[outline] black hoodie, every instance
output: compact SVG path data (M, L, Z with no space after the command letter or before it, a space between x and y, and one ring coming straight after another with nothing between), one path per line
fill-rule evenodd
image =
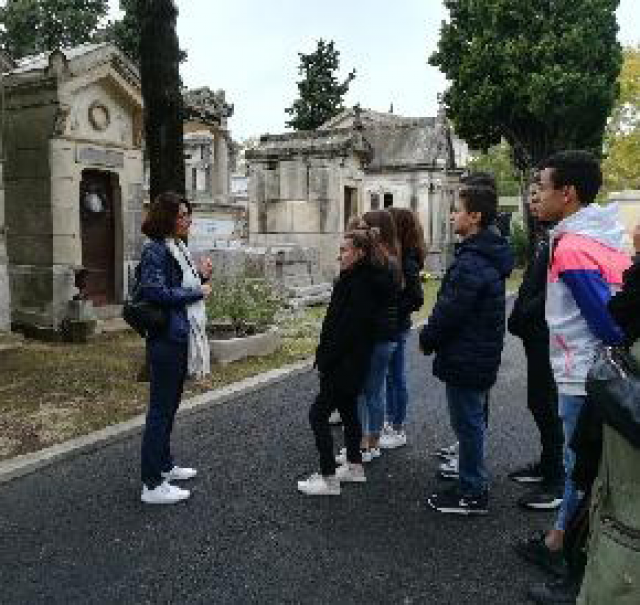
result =
M454 260L444 277L432 312L420 335L420 346L425 354L436 353L433 368L434 376L451 385L487 391L496 381L504 341L505 321L505 280L513 269L513 253L505 238L489 229L484 229L478 233L465 239L457 248Z

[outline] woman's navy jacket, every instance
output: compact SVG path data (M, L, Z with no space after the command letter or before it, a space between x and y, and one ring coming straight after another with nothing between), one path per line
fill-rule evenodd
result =
M182 287L182 271L178 263L162 240L152 240L145 245L142 251L140 265L140 292L143 299L157 304L165 308L168 314L168 326L161 334L153 334L152 337L163 337L174 342L187 342L189 337L189 323L186 309L186 305L202 298L203 294L200 289Z

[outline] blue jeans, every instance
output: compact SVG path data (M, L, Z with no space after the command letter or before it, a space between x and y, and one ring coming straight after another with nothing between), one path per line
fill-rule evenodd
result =
M483 391L446 384L446 392L451 424L459 443L459 484L462 493L468 496L478 496L488 491L488 475L485 463L485 446L486 436L485 407L488 397L488 391Z
M383 425L386 402L386 378L391 357L398 344L394 341L377 342L373 349L369 371L359 401L360 420L364 435L380 434Z
M405 363L407 342L410 332L410 330L401 333L397 342L397 346L392 354L388 370L386 385L386 419L393 426L397 428L403 426L406 420L408 400L408 394L406 374L406 361Z
M562 422L564 435L564 458L565 478L563 498L557 516L554 528L560 530L565 530L568 523L574 514L579 504L583 494L577 490L572 478L572 474L575 463L575 453L569 446L572 439L581 410L586 401L586 396L580 396L568 395L560 393L558 397L559 413Z
M150 397L141 449L141 480L150 489L157 487L162 481L161 473L169 471L174 465L171 453L170 442L175 416L179 406L188 365L188 343L175 343L162 338L153 338L147 340L147 352L150 368Z

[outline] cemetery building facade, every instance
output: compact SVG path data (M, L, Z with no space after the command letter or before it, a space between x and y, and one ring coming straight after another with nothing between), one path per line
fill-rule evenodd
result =
M350 217L370 210L392 206L410 208L417 213L423 225L428 248L427 269L438 273L444 271L451 248L450 211L467 158L467 146L453 134L443 113L434 118L411 118L356 108L346 110L316 130L262 136L258 145L246 153L249 173L249 237L252 244L294 243L319 249L323 273L327 278L335 274L338 242Z
M140 231L143 195L142 124L143 116L139 77L136 69L112 44L85 44L72 49L25 58L3 76L5 103L5 212L12 321L15 326L37 332L58 331L69 310L69 300L79 296L92 302L99 318L117 315L128 288L129 273L138 258L142 241Z

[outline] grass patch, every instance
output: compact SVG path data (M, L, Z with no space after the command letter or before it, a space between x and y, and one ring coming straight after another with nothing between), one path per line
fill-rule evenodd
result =
M88 344L45 343L29 340L20 348L0 352L0 460L34 451L128 419L145 411L148 398L148 384L135 381L144 357L144 342L133 332L101 334ZM280 322L284 332L283 344L274 354L260 358L250 358L224 366L214 365L210 376L200 381L188 381L185 387L185 397L212 390L263 372L309 358L314 353L324 309L309 309Z

